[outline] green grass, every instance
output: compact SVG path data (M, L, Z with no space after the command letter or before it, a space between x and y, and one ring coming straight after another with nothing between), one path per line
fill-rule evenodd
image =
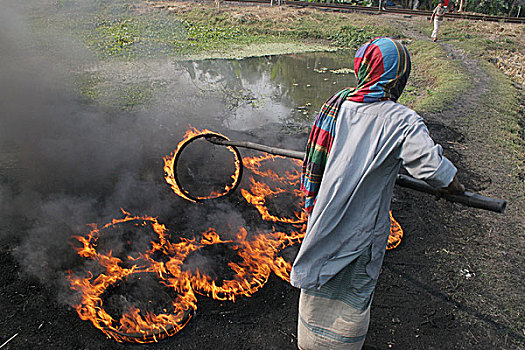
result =
M487 134L495 144L505 149L506 161L513 170L513 176L517 179L525 179L525 144L523 128L523 112L520 108L523 91L518 90L512 82L510 78L506 76L494 66L494 58L491 53L498 50L507 50L515 53L520 50L519 43L515 40L510 39L505 32L497 33L485 33L476 28L471 28L471 22L465 21L447 23L448 30L444 32L444 37L448 42L466 52L468 56L479 61L483 69L490 76L491 84L481 102L478 110L473 112L485 118L477 123L483 125L483 132ZM525 191L522 180L516 189L521 192ZM466 82L472 77L464 77Z
M40 18L40 23L35 20L35 28L52 25L62 31L69 32L81 41L102 59L115 58L131 59L164 56L180 57L207 52L226 52L239 47L262 43L283 43L323 41L337 47L356 47L373 37L382 35L401 36L395 28L378 23L375 18L364 21L357 16L312 12L299 15L293 20L267 17L259 18L249 14L235 14L209 6L196 5L191 10L172 13L163 10L135 11L133 4L141 3L134 0L123 0L117 1L99 0L89 6L79 1L58 1L51 14L49 8Z
M488 117L483 121L484 129L495 144L504 150L505 160L512 171L512 176L517 179L522 179L521 183L517 183L516 191L525 192L525 141L522 134L523 126L519 123L524 121L520 105L522 95L514 87L511 81L488 62L483 62L484 70L489 74L493 83L489 88L489 90L482 102L483 114Z
M443 110L453 101L467 91L472 84L458 61L448 58L446 54L440 46L429 41L417 40L409 44L408 48L411 54L413 71L412 69L411 77L399 102L408 106L421 113L439 111Z
M387 30L382 31L373 26L369 25L362 26L348 25L344 25L337 29L335 33L329 35L329 39L336 45L342 47L350 47L357 48L364 43L379 35L386 35Z
M523 35L524 31L511 33L508 33L503 26L500 26L496 23L485 23L481 25L473 21L465 20L456 20L454 21L445 21L440 28L439 35L439 40L447 42L459 43L472 48L472 52L483 53L487 50L506 49L512 51L518 49L520 45L518 36ZM419 27L423 33L429 38L433 27L426 22Z
M101 97L101 90L99 89L99 85L101 82L101 78L97 74L91 73L84 73L78 75L75 82L76 86L76 89L80 92L80 96L84 99L89 103L95 101Z

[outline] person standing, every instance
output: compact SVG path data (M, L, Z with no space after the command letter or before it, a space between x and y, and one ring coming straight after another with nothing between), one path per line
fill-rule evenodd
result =
M438 4L434 10L431 16L431 22L433 22L434 26L433 33L432 31L431 37L434 43L435 41L436 43L440 25L443 20L445 14L446 14L447 10L444 6L444 1L440 0Z
M305 236L292 267L290 284L301 289L298 318L298 347L302 350L324 349L331 350L345 349L352 350L361 349L368 330L371 303L385 252L390 230L389 208L397 174L401 165L415 178L422 179L435 187L455 193L463 192L464 188L457 178L457 170L451 162L442 155L442 147L433 142L421 117L409 108L396 103L404 88L411 70L410 56L406 47L394 39L383 37L371 40L359 48L355 55L354 68L357 79L357 88L347 88L333 95L322 107L313 125L306 148L301 179L301 189L305 195L305 209L309 214Z

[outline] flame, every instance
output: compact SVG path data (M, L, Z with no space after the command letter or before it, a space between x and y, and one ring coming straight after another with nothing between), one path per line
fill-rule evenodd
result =
M115 219L99 228L95 225L91 225L92 229L86 236L73 236L81 245L75 248L79 256L92 260L100 265L101 271L97 276L90 272L78 275L70 271L68 278L72 289L78 291L81 297L80 301L75 307L78 314L82 320L90 320L94 326L102 331L108 336L118 341L139 342L151 342L176 333L186 325L196 307L196 299L188 281L183 281L168 275L167 269L164 263L153 260L151 256L157 252L166 252L166 229L164 225L158 223L157 219L149 216L140 217L131 215L123 210L125 217L121 219ZM144 312L132 306L117 320L104 310L104 293L111 287L139 273L153 274L167 286L172 288L175 295L171 303L172 309L171 313L154 314L150 312ZM157 242L152 241L152 247L145 252L140 254L139 258L128 257L134 264L128 268L123 268L123 259L112 256L112 250L104 254L97 251L98 238L107 229L123 223L131 223L137 226L150 225L159 238ZM169 259L170 265L175 262L176 256Z
M307 216L303 209L304 203L299 187L301 161L270 155L242 158L242 164L250 173L249 185L241 190L242 197L257 210L263 220L287 229L250 233L243 227L237 233L227 233L231 239L226 239L212 228L190 239L181 237L175 242L170 240L166 227L150 216L133 216L122 209L124 216L99 227L94 224L89 225L90 231L86 236L74 236L80 246L75 248L79 256L99 265L99 272L68 273L71 288L79 292L80 301L75 307L81 319L90 321L108 336L120 342L154 342L178 332L188 323L197 307L196 293L219 300L234 301L241 296L250 297L264 286L272 272L285 281L290 281L291 263L282 256L282 252L289 247L296 246L303 240L306 230ZM171 290L173 295L169 312L155 314L132 306L117 320L104 310L104 297L110 288L140 274L152 274L162 285ZM109 229L126 223L141 226L150 226L155 235L148 249L137 256L117 257L110 251L102 254L98 239ZM184 268L184 263L191 254L215 245L226 245L238 259L227 264L233 275L230 279L213 278L204 270ZM174 170L176 157L186 144L205 134L226 138L222 135L209 130L198 130L191 126L174 152L164 159L165 180L176 194L191 202L220 197L232 189L234 185L227 185L221 193L213 193L205 197L193 197L178 186ZM267 206L277 197L285 194L294 200L294 206L285 218L273 212ZM387 249L393 249L400 244L403 231L390 212L391 228ZM291 162L291 169L280 175L270 168L276 160ZM241 166L239 161L232 176L233 184L240 180Z
M392 211L390 211L390 217L391 221L390 234L388 239L387 248L385 249L389 250L393 249L399 246L400 243L403 236L403 231L400 224L395 220L392 214Z
M277 187L272 189L266 182L256 181L254 177L250 178L250 190L241 189L241 193L247 202L255 206L261 215L263 220L268 221L295 224L301 224L307 222L307 216L305 211L298 209L294 214L294 218L281 218L271 214L266 204L267 200L284 193L291 193L297 197L302 198L298 185L300 177L300 173L297 168L290 171L286 171L284 176L280 176L270 169L265 171L261 170L263 162L280 158L281 160L286 157L269 155L259 157L247 158L242 159L244 166L253 172L257 176L266 180L270 180L283 186ZM299 201L299 208L302 208L302 201ZM294 164L301 164L296 159ZM296 188L291 191L290 188Z
M233 249L242 259L241 263L230 262L228 265L235 274L234 278L230 280L221 280L219 286L219 281L213 279L205 273L198 270L194 273L187 271L182 272L182 276L189 281L194 289L197 293L211 297L217 300L226 300L235 301L237 296L250 296L258 290L266 283L271 271L267 263L273 259L274 249L271 244L263 247L265 249L256 249L264 246L257 241L265 235L257 236L253 242L246 241L247 232L244 228L236 235L236 240L222 240L218 234L214 231L210 230L201 241L191 247L191 250L196 250L206 246L217 244L231 244Z
M175 193L179 196L191 202L197 202L203 200L218 198L229 193L240 179L241 170L240 163L241 159L237 159L237 155L232 147L226 147L234 156L235 173L231 176L232 182L224 186L223 192L215 191L206 196L196 197L191 197L178 185L175 175L175 160L180 151L195 138L204 135L212 135L220 137L226 140L230 140L221 134L205 129L200 131L190 125L181 142L177 146L175 150L171 155L164 157L164 165L165 179Z

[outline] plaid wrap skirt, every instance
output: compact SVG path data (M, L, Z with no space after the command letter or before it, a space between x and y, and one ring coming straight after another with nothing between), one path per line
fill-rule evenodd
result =
M358 350L362 348L368 329L370 317L370 306L377 280L372 279L366 272L366 265L370 259L370 251L367 250L319 289L301 290L299 305L298 330L298 347L302 350L324 349L329 350Z

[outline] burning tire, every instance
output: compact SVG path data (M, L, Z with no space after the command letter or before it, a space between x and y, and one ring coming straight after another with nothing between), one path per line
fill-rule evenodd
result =
M241 193L245 200L256 208L263 220L271 222L298 225L306 223L307 219L306 213L302 209L303 200L301 200L302 194L298 188L299 186L300 173L295 170L290 171L286 170L282 176L271 169L262 170L263 164L268 161L285 160L292 163L296 166L300 165L298 161L284 158L285 157L268 154L257 157L248 157L243 159L243 164L254 176L250 178L250 189L241 189ZM286 207L291 207L298 206L292 218L281 217L280 215L271 213L269 206L270 199L274 199L282 195L289 196L291 200ZM256 180L255 177L265 180Z
M168 238L166 226L158 223L157 218L133 216L126 212L124 219L115 219L103 226L91 225L92 229L88 235L75 237L81 244L75 248L80 257L88 259L84 271L70 272L68 277L72 289L79 292L79 303L75 306L80 319L89 321L108 336L120 342L149 343L176 334L189 322L197 308L195 292L215 299L232 301L241 296L249 297L264 286L272 271L283 280L289 281L291 268L289 248L299 244L305 236L307 216L303 211L296 211L293 218L280 217L275 207L268 207L267 199L284 195L300 197L301 193L296 188L299 172L286 172L285 176L280 176L271 169L261 171L261 162L274 158L268 156L243 159L235 146L226 146L233 155L235 168L231 184L226 185L223 191L201 197L193 195L183 187L176 170L182 153L187 146L196 140L211 137L228 140L225 136L207 130L201 131L193 129L188 131L172 156L164 158L165 179L176 194L189 201L197 202L226 196L235 190L240 182L244 166L258 176L269 179L274 188L252 179L250 191L241 190L244 199L256 208L264 221L291 225L295 229L278 232L274 226L266 232L249 236L244 227L231 239L223 239L211 228L204 232L201 239L180 237L178 243L171 242ZM390 212L391 228L387 249L395 248L401 241L403 231ZM201 266L212 266L209 272L194 262L206 257L206 252L210 253L209 263ZM284 202L286 208L292 207ZM110 249L104 249L107 244Z
M231 176L232 180L232 183L225 186L223 192L217 193L213 193L208 196L194 196L186 189L184 187L177 172L177 167L182 154L186 147L193 142L199 139L210 137L214 137L223 140L230 140L223 135L209 131L204 131L200 132L192 128L186 135L185 139L180 143L178 145L173 155L164 158L165 166L164 164L165 179L175 193L185 199L194 202L201 202L206 200L220 198L228 195L236 189L240 183L242 176L243 167L242 166L242 157L238 149L233 146L227 146L227 149L234 155L235 173Z
M99 329L108 336L119 342L130 342L143 343L156 342L166 337L171 336L180 331L190 321L196 309L196 299L188 283L176 292L169 283L155 273L147 271L129 271L123 275L117 278L110 276L99 276L90 284L92 292L83 294L81 304L77 306L77 311L81 319L91 321L95 327ZM150 311L146 309L151 301L145 300L138 301L128 295L124 296L114 292L126 284L144 284L145 276L153 276L149 279L158 279L156 289L163 290L162 294L167 296L157 304L162 304L162 310ZM164 289L171 289L169 293ZM113 296L115 301L111 301Z
M264 286L271 272L268 262L273 259L274 252L270 249L262 254L257 254L251 245L255 243L246 241L246 231L241 232L235 240L222 240L216 232L210 231L201 241L193 246L186 258L186 264L194 267L178 271L169 271L179 273L190 282L194 292L219 300L228 300L232 301L241 296L250 296ZM205 271L192 260L192 254L197 254L199 260L204 261L205 265L211 265L215 267L215 271ZM206 261L206 252L211 252L212 259L218 256L224 256L226 261L210 264Z
M75 307L80 319L91 321L94 326L116 341L136 342L141 343L154 342L178 332L188 323L196 309L196 299L189 281L182 281L167 272L166 264L176 264L182 260L167 255L169 249L172 245L165 239L166 228L153 217L135 217L125 212L126 216L122 219L115 219L99 228L93 225L90 233L86 236L76 236L82 246L76 248L78 255L95 262L85 264L85 270L76 274L70 273L68 277L72 289L79 292L79 302ZM137 257L128 257L126 261L114 255L112 250L102 252L99 246L101 236L107 230L124 224L130 224L136 228L151 226L156 235L149 248L137 253ZM155 310L150 310L152 295L163 295L166 300L161 300ZM166 262L154 260L153 255L161 255Z

